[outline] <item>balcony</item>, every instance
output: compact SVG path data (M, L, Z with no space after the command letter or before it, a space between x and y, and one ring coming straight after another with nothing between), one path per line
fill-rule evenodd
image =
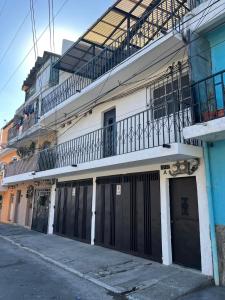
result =
M164 1L166 0L160 2L148 11L132 26L109 45L104 48L101 52L81 67L70 77L62 83L42 99L41 108L41 114L42 116L64 102L69 98L74 95L81 92L85 88L118 65L161 36L165 36L174 29L179 31L183 16L188 12L187 1Z
M192 124L188 124L190 126L184 129L184 136L187 138L197 138L202 140L209 141L219 140L225 138L225 70L224 70L205 78L195 83L192 87L194 99L193 106L193 113Z
M21 117L21 119L18 124L13 127L9 129L8 138L9 141L8 142L9 145L13 145L16 142L21 139L28 134L29 130L30 131L34 132L31 129L34 125L38 123L38 117L36 111L25 118L23 117Z
M126 155L130 153L137 153L144 150L155 148L161 146L165 147L166 153L169 157L169 147L174 143L179 143L197 146L200 144L195 140L184 140L182 131L184 126L192 125L192 116L188 99L182 103L174 101L168 104L150 108L141 112L121 120L111 125L99 129L73 139L51 148L40 151L30 158L18 161L11 164L6 167L6 177L14 176L24 173L33 172L37 175L33 176L38 178L38 173L48 170L67 167L71 167L75 168L78 165L101 160L113 157ZM160 156L159 151L156 156Z
M8 177L25 173L35 171L37 166L39 156L38 154L34 154L34 155L28 157L17 161L14 161L5 166L5 177Z

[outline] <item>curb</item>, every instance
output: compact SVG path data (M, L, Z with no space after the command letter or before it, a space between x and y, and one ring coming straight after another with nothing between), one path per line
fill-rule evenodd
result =
M75 275L92 283L112 293L120 295L123 294L130 292L131 291L126 290L121 288L121 289L110 286L88 275L86 275L74 269L69 267L62 263L58 262L51 258L42 254L37 251L25 246L21 245L21 244L14 241L7 237L0 235L0 239L1 238L20 248L29 252L56 266Z

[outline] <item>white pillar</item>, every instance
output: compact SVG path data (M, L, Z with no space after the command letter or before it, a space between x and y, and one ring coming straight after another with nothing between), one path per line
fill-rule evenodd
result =
M51 193L50 198L49 209L48 226L48 234L53 234L54 215L55 200L56 196L56 184L53 184L51 188Z
M205 168L204 161L205 160L201 159L199 168L196 173L197 192L198 198L199 223L200 238L201 254L202 273L206 275L213 275L212 254L210 234L209 220L208 201L206 186L205 177Z
M95 222L96 206L96 177L93 177L93 185L92 202L92 212L91 229L91 245L94 245L95 237Z
M161 228L162 248L162 260L163 264L168 265L172 264L172 256L171 235L171 228L170 209L170 205L169 184L169 179L162 175L161 177L160 175L160 188L161 208Z

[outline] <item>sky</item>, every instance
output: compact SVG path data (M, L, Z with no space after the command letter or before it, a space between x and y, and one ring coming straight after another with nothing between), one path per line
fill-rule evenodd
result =
M24 101L25 94L21 89L23 82L29 73L30 69L34 66L35 58L33 47L30 8L30 0L0 0L0 95L0 128L4 126L9 120L13 118L15 111ZM62 40L63 38L75 41L83 33L105 12L105 10L113 4L116 0L54 0L54 13L56 14L65 1L65 4L55 19L55 52L59 54L61 53ZM48 25L48 0L34 0L34 9L37 35L37 39ZM50 45L49 30L46 30L38 42L38 55L42 55L44 50L51 51Z

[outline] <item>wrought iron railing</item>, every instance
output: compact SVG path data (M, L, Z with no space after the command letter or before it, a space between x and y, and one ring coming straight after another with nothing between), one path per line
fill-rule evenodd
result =
M15 127L11 127L8 131L8 140L11 140L15 138L18 134L19 130L17 126L13 126Z
M120 36L101 52L87 63L77 70L73 75L63 82L51 92L42 99L41 108L41 115L43 115L60 104L73 95L79 92L101 76L110 70L130 56L154 40L161 35L166 33L172 29L176 28L178 31L180 28L180 23L183 17L188 11L186 4L188 0L170 0L172 1L165 0L162 1L146 14L141 17L139 21L135 24L127 31Z
M37 113L34 112L25 119L24 119L22 127L22 132L25 132L26 131L38 122L38 117Z
M22 159L17 161L14 161L5 166L5 177L7 177L25 173L35 171L37 167L39 157L39 153L36 153L31 156L27 158Z
M8 140L10 141L17 137L20 137L21 134L25 132L34 125L37 124L38 120L38 115L36 111L25 118L21 124L22 125L17 125L9 129L8 134Z
M223 70L197 82L192 85L192 91L194 100L193 105L193 123L199 123L204 122L215 119L225 116L225 70Z
M31 158L12 163L6 167L6 177L18 174L35 171L41 171L75 165L101 159L112 156L120 155L173 143L185 143L198 145L197 140L184 140L182 132L184 127L192 124L192 114L190 108L190 102L185 101L184 103L179 103L175 102L164 105L153 107L119 121L113 124L99 129L73 139L48 149L43 150L37 153Z

